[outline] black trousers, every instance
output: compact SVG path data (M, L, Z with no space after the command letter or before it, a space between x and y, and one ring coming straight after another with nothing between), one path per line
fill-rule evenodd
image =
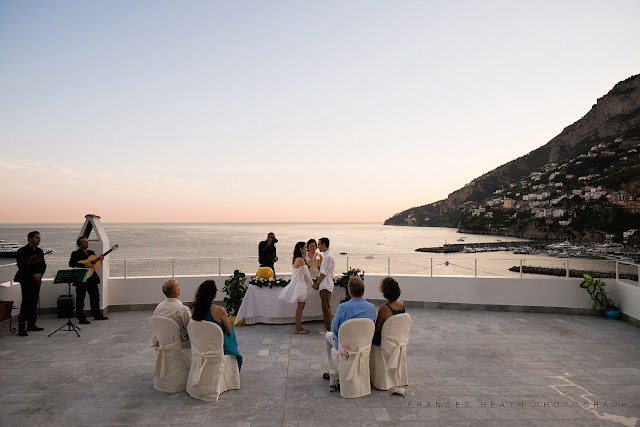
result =
M89 295L91 312L94 317L101 317L100 304L99 305L100 298L99 288L97 283L89 282L79 283L75 284L76 290L76 317L79 319L85 319L84 308L85 299L87 292Z
M20 282L22 297L22 299L19 316L19 325L23 326L25 322L29 325L32 325L36 323L37 311L37 307L39 299L40 283L33 280L23 281Z

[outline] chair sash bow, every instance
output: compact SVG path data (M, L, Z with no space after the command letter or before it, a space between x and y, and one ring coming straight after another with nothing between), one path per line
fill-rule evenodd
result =
M192 354L198 354L198 361L194 370L192 378L192 385L197 385L199 382L204 369L206 365L208 360L216 358L218 359L222 359L223 355L220 349L210 351L202 352L200 351L192 345Z
M388 361L387 365L388 369L399 369L402 358L402 353L406 351L406 345L408 344L408 340L400 343L395 344L395 346Z
M371 344L364 347L354 350L349 350L341 349L340 353L345 355L348 357L354 356L354 358L347 377L347 380L352 380L356 374L360 374L362 370L366 364L365 358L370 352L371 348Z
M166 373L166 351L179 350L181 349L181 343L182 342L178 341L173 343L165 345L158 345L156 348L156 361L154 369L154 375L160 378L164 377Z

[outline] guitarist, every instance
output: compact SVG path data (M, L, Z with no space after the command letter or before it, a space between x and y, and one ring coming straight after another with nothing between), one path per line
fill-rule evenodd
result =
M105 320L109 318L102 315L100 308L100 296L98 284L101 282L98 274L93 274L84 282L78 282L74 283L76 290L76 316L80 324L90 324L84 313L84 307L85 297L88 292L89 295L91 312L93 316L94 320ZM80 268L92 268L91 264L88 265L83 262L92 255L96 255L94 251L88 249L89 245L89 240L85 237L81 237L77 239L78 249L72 253L69 262L69 267ZM95 262L104 260L104 255L95 259Z
M28 244L18 250L16 256L17 265L19 269L15 276L14 281L19 282L21 287L22 299L19 317L19 336L28 336L27 331L41 331L45 328L41 328L36 325L37 308L42 277L46 270L46 265L43 251L38 246L41 240L39 231L33 231L28 234Z

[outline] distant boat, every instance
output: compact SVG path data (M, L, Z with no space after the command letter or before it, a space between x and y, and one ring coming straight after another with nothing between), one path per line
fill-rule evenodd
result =
M23 246L18 243L12 242L7 242L0 240L0 257L15 258L16 255L18 250Z
M579 247L572 245L570 242L566 241L564 242L555 244L551 244L547 246L547 248L557 250L575 250Z
M457 241L464 242L464 241L466 238L467 237L462 237L458 239L457 240Z
M345 252L340 252L340 255L347 255L347 253Z

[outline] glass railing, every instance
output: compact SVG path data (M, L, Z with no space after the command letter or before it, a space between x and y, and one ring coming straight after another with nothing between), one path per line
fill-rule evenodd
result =
M510 257L503 253L497 253L482 257L470 257L466 254L459 253L435 257L430 257L423 253L409 253L405 254L379 255L353 254L336 256L335 274L341 274L351 268L358 268L367 274L386 275L416 275L434 277L484 277L537 278L544 279L562 277L581 277L583 273L589 273L602 278L616 278L626 283L637 285L640 265L616 260L601 260L531 256ZM123 259L111 258L110 263L110 276L116 278L126 278L152 276L170 277L208 274L222 276L231 275L235 269L250 275L258 269L258 257L202 257L200 258L143 258ZM57 269L68 269L68 260L47 259L47 270L44 279L53 278ZM16 263L0 265L0 283L11 282L17 269ZM291 275L291 267L289 262L282 259L276 264L276 274L282 276Z

